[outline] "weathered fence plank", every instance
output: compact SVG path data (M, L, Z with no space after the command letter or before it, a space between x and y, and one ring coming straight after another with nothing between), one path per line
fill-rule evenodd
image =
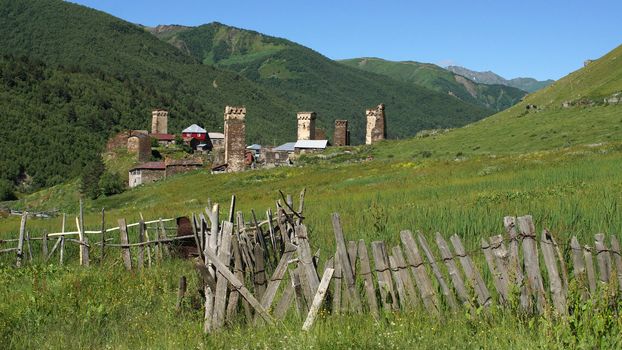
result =
M144 245L138 246L137 264L139 269L144 269ZM144 243L145 241L145 228L144 221L141 219L139 222L139 229L138 242L140 243Z
M372 315L375 319L379 319L379 313L376 296L374 283L372 275L368 253L365 241L361 239L358 243L358 254L360 262L360 274L363 278L365 291L366 292L367 302L369 309Z
M332 219L337 248L337 252L340 258L344 280L345 280L348 292L348 299L353 308L357 312L361 313L361 304L359 295L356 289L354 275L351 269L351 264L347 252L339 215L334 212Z
M570 245L573 264L573 275L576 281L581 282L581 293L584 300L587 296L587 290L588 286L586 285L587 281L585 261L585 258L583 254L583 250L580 245L575 235L571 239Z
M244 278L243 268L241 254L238 240L237 235L232 235L231 240L231 244L233 253L234 267L234 274L238 279L243 280ZM234 289L230 291L229 300L226 311L226 322L231 323L233 320L238 308L239 294L237 290ZM217 250L211 246L207 249Z
M400 246L394 246L392 249L393 256L397 265L398 271L401 279L404 285L405 290L406 294L406 300L404 301L406 308L414 308L418 303L418 299L416 290L407 265Z
M519 243L519 236L516 227L516 218L514 217L508 216L504 218L504 226L509 237L509 260L508 273L512 284L519 287L520 291L520 303L523 310L529 310L531 303L530 296L529 298L528 283L524 282L525 277L523 272L523 268L520 260Z
M218 256L210 257L214 252L207 250L207 253L210 258L210 260L217 268L217 285L216 285L212 325L214 330L222 328L225 321L225 312L227 287L229 278L225 277L225 275L230 274L232 278L237 279L229 270L230 259L231 239L233 228L233 224L229 222L224 222L222 226L222 240L218 252ZM217 264L223 264L219 267Z
M287 271L287 268L289 261L296 250L295 246L289 243L286 244L285 250L279 261L279 262L272 275L265 291L262 296L260 300L261 305L266 309L269 309L271 305L278 290L278 288Z
M590 293L592 295L594 295L596 291L596 277L591 250L591 248L587 246L584 246L583 251L585 262L586 271L588 282Z
M417 286L420 292L424 305L430 314L438 315L439 313L438 301L434 292L431 281L428 276L418 249L414 239L410 231L405 230L400 232L400 237L405 249L406 258L413 272Z
M16 265L18 268L22 266L23 251L23 247L25 235L26 228L27 216L28 212L24 211L21 218L19 236L17 249L16 256ZM64 221L64 216L63 218L63 223Z
M319 285L308 314L306 319L303 325L302 330L307 331L310 329L314 322L328 288L331 278L335 270L331 268L327 268L324 273L321 281Z
M478 297L478 303L483 306L487 306L490 304L491 298L490 294L479 271L473 263L471 259L467 254L465 249L458 235L455 234L450 237L451 242L463 268L465 274L470 281L474 288Z
M452 310L457 310L457 303L454 295L446 283L441 271L436 262L436 260L424 236L420 233L418 233L418 239L422 249L424 253L427 258L433 273L435 276L443 294L446 301Z
M503 282L501 274L497 268L489 242L485 238L481 238L481 248L483 252L488 266L490 271L493 278L493 283L499 295L501 303L506 303L508 300L508 292L506 286Z
M470 304L470 299L460 272L456 264L453 256L447 243L440 233L437 232L435 235L435 239L443 260L446 266L451 280L457 295L462 304L466 305Z
M122 219L118 219L119 230L120 234L120 244L128 244L129 242L126 223L125 219L121 218ZM130 247L125 247L121 249L121 253L125 268L128 270L132 270L132 265L130 251Z
M595 235L595 249L599 272L599 280L603 283L608 283L611 275L611 258L608 250L605 244L604 239L604 234L600 233Z
M256 260L254 275L254 284L255 288L254 290L256 298L261 299L266 288L266 276L264 256L264 250L260 243L256 243L254 248L255 262Z
M245 286L243 282L236 278L233 273L231 273L225 263L220 260L212 250L208 250L207 254L210 260L215 266L218 274L231 284L232 288L237 289L242 297L246 299L249 303L269 325L274 325L274 320L262 306L259 302ZM230 239L226 237L231 235L232 228L231 223L225 221L223 233L223 242ZM214 316L218 315L217 311L215 308ZM224 233L228 231L228 235ZM219 301L217 297L215 301ZM217 286L217 293L218 291L218 284ZM216 283L220 283L220 279L219 281ZM226 289L226 282L225 287Z
M392 310L396 310L399 308L397 299L394 291L390 268L386 250L384 242L380 241L375 241L371 243L377 280L378 280L378 287L380 292L383 308L388 311Z
M518 222L521 234L523 238L522 243L523 252L525 264L525 268L527 275L528 287L531 294L536 300L537 312L542 313L547 304L540 270L537 246L535 232L535 228L533 224L531 216L518 217Z
M394 281L395 281L395 285L399 299L399 303L393 303L396 304L401 305L402 308L406 308L406 293L404 283L399 273L399 267L397 263L395 258L390 254L388 258L390 270Z
M509 254L503 242L503 235L496 235L489 238L492 254L494 258L496 270L499 275L499 279L502 286L506 292L506 296L509 297L512 291L512 287L513 279L511 279L508 270L510 264L509 259Z
M612 234L610 237L612 258L615 264L615 270L618 281L618 289L622 292L622 259L619 241L618 240L615 235Z
M298 240L298 244L299 266L302 266L304 278L308 284L308 291L304 294L308 301L314 296L319 285L319 279L313 261L313 257L307 237L307 228L302 224L295 227L296 236Z
M550 290L554 306L558 313L563 315L567 313L566 298L563 287L563 284L558 271L558 265L555 252L554 251L554 244L548 231L544 229L541 236L541 248L547 270Z
M335 253L334 260L334 269L335 269L332 280L333 286L333 290L332 297L333 295L332 309L333 314L340 314L341 312L342 287L343 282L342 271L339 254Z

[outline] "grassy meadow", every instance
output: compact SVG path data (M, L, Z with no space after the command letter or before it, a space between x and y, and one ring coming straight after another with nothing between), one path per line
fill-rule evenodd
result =
M278 189L296 196L302 188L306 187L305 213L313 251L320 249L322 262L335 250L330 214L340 212L346 239L385 240L390 246L398 243L400 229L419 230L429 237L435 232L461 235L468 250L477 249L480 238L503 232L502 217L508 215L533 215L537 229L548 228L565 244L573 234L579 236L581 243L590 244L594 233L619 234L622 213L619 205L622 186L622 142L601 142L522 153L463 152L453 154L460 144L446 145L444 139L465 131L461 129L438 136L336 150L323 156L303 158L304 166L250 171L238 174L212 175L204 171L185 174L114 196L86 202L86 230L99 229L101 207L106 208L107 227L115 226L119 217L135 223L141 212L147 219L200 213L210 199L221 204L221 216L226 215L231 194L237 194L238 209L250 215L251 207L261 216L279 198ZM95 348L398 348L461 348L616 347L620 345L621 317L606 307L583 308L577 318L562 321L549 317L529 318L510 310L475 311L457 315L446 314L441 321L429 319L423 310L386 315L377 323L369 316L322 316L310 334L299 331L302 321L293 311L279 327L247 328L239 323L216 335L202 336L202 313L195 293L197 281L190 261L170 261L152 269L129 273L124 271L117 251L110 251L104 264L86 269L77 266L77 248L71 244L67 253L68 266L43 262L35 256L35 264L20 270L13 269L14 255L0 256L0 299L8 301L0 305L0 342L7 348L58 347ZM56 187L24 198L16 204L33 208L56 208L68 214L68 229L72 230L78 204L75 183ZM182 274L189 277L189 291L195 300L188 300L181 316L175 312L177 281ZM28 227L33 235L60 230L60 218L29 220ZM12 217L0 220L0 238L16 238L20 218ZM439 144L431 156L420 153ZM100 261L97 249L90 255L93 262ZM37 242L32 245L36 256L41 249ZM481 268L485 264L479 255L475 261Z

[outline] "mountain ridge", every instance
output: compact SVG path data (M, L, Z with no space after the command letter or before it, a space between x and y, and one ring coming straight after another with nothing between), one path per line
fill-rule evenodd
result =
M492 85L476 83L431 63L424 63L413 61L390 61L378 58L365 57L343 60L339 60L340 63L363 70L385 75L397 80L426 87L458 98L466 102L476 104L497 111L503 110L519 102L527 93L519 89L502 85Z
M448 66L444 68L449 71L463 76L478 83L487 84L496 84L510 86L532 93L550 85L555 81L551 79L540 81L533 78L527 77L521 77L509 79L509 80L491 71L478 72L461 66Z

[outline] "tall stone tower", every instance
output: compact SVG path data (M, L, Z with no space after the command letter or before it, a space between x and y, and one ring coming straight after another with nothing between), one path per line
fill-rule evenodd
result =
M384 110L384 104L381 104L376 107L371 109L366 110L367 125L366 130L366 144L372 144L378 141L386 139L386 126Z
M297 133L297 140L314 140L316 135L315 134L315 129L316 112L297 112L297 126L298 124Z
M228 165L227 171L234 172L243 171L245 168L245 151L246 147L245 132L245 121L246 107L236 107L226 106L224 114L224 133L225 155L225 161Z
M167 134L168 111L159 109L157 109L152 111L152 123L151 134Z
M349 145L349 141L348 120L335 120L335 124L334 135L333 140L334 146L344 146Z

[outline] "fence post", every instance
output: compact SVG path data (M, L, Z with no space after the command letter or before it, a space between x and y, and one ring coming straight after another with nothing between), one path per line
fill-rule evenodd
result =
M483 306L487 306L490 304L491 298L490 294L479 272L467 254L458 235L455 234L450 237L450 241L451 241L457 256L458 256L466 276L469 278L477 294L479 304Z
M16 256L16 267L21 267L22 265L23 252L23 248L25 233L27 218L27 213L25 210L22 214L20 226L19 236Z
M230 262L230 256L231 240L233 229L233 224L229 222L225 222L222 227L223 228L221 245L219 249L217 257L223 264L222 268L217 268L217 281L215 295L213 321L213 329L216 330L223 327L225 319L225 313L226 295L228 282L224 275L226 272L223 270L228 269ZM209 260L217 265L217 261L212 261L213 259ZM208 255L213 252L208 250Z
M384 242L380 241L375 241L371 243L372 251L378 284L379 289L383 306L387 311L399 309L397 299L394 291L390 268L386 250Z
M604 234L600 233L595 235L595 244L596 254L599 270L599 280L603 283L608 283L611 275L611 259L607 248L604 241Z
M596 278L592 255L590 247L584 245L583 252L585 262L586 270L590 292L591 295L595 295L596 289Z
M457 266L454 258L451 252L447 243L444 239L441 234L437 232L435 235L435 239L440 251L442 259L443 259L447 268L448 272L461 303L466 305L470 304L470 299L467 292L462 276Z
M128 238L126 220L122 218L118 219L118 223L120 235L120 244L129 244L129 236ZM121 254L125 267L128 271L132 269L130 250L129 246L121 247Z
M615 264L615 268L616 274L618 281L618 289L622 292L622 259L621 255L620 246L617 238L612 234L610 237L612 254Z
M584 300L587 296L587 292L586 294L587 286L585 285L586 279L586 273L585 258L581 247L575 235L571 239L571 245L570 243L573 265L573 273L575 280L582 282L581 293Z
M540 271L537 246L536 242L535 229L531 216L524 216L518 218L520 230L523 237L522 244L528 283L530 291L536 299L538 312L541 313L544 311L546 305L546 301L542 279Z
M410 231L406 230L400 232L400 238L405 248L404 249L408 263L411 267L413 273L424 304L429 313L438 316L439 314L438 302L432 286L431 281L428 276L415 241Z
M334 212L332 219L337 248L337 252L339 256L343 274L346 284L349 296L349 302L353 307L356 312L361 312L361 303L355 284L355 278L352 270L351 269L351 265L346 248L339 215Z
M447 301L452 310L457 310L457 303L454 295L448 286L438 266L430 248L424 236L420 233L418 233L418 239L422 249L428 260L430 264L432 270L441 288L441 290Z
M541 238L542 243L541 247L549 279L549 284L554 306L558 313L563 315L567 313L566 298L563 287L561 278L559 277L558 266L554 249L554 244L548 231L545 229L542 233Z

